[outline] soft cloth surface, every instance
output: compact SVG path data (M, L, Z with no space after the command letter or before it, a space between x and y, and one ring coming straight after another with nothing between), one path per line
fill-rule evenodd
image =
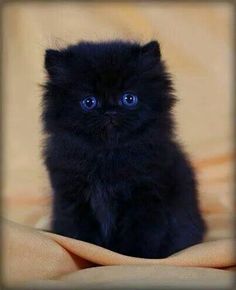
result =
M182 287L191 285L220 287L233 285L233 274L225 270L217 270L236 266L234 254L233 239L230 238L207 242L193 246L164 259L145 259L130 257L113 252L95 245L61 236L41 231L7 221L3 221L3 248L4 282L9 285L23 283L32 287L32 281L57 279L63 281L53 282L37 282L35 286L53 286L62 287L69 284L68 281L79 287L103 287L116 286L135 287L137 290L137 285L158 286L180 286ZM113 267L96 267L97 265L108 266L113 265ZM81 270L90 267L95 267L87 270ZM118 267L116 265L126 265Z
M49 289L51 288L56 289L110 289L146 289L191 289L195 288L210 289L228 289L233 285L232 274L221 270L170 266L156 265L124 265L122 266L109 266L92 268L77 272L65 276L59 281L39 281L26 285L30 288L35 290L44 288Z

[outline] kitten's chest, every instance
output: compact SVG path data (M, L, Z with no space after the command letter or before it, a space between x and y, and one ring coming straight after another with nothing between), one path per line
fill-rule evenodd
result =
M121 205L130 196L132 185L131 178L132 180L132 167L127 161L127 157L121 152L101 152L94 158L94 162L88 175L89 193L89 199L91 207L97 220L100 225L101 231L106 241L108 241L115 229L119 215L118 213Z
M142 161L139 154L128 152L124 149L108 150L101 151L94 157L94 161L91 172L91 175L99 178L105 182L114 184L126 180L127 183L132 177L136 176L141 173L143 168L145 173L145 165Z
M128 153L123 150L117 150L111 151L104 152L100 152L93 157L89 171L87 175L89 187L88 193L90 205L95 217L99 224L104 241L108 242L113 235L112 233L116 230L116 227L119 222L121 210L128 201L133 198L134 195L139 194L140 190L142 190L137 188L148 188L143 185L147 182L153 183L149 181L155 179L153 175L148 172L153 161L151 157L147 160L146 156L128 152Z
M100 196L107 204L111 200L119 200L123 196L126 191L126 195L132 182L131 180L133 175L134 170L127 162L125 163L118 155L117 159L112 156L98 156L98 157L88 176L88 180L90 185L91 194Z

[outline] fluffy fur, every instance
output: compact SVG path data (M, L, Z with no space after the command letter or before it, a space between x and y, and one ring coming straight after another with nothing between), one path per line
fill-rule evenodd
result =
M90 242L127 255L149 258L162 258L201 241L204 233L204 223L200 215L197 200L197 189L194 174L188 159L176 140L174 132L174 121L171 113L175 100L170 77L162 60L158 42L153 41L145 45L130 42L113 41L100 43L84 42L59 50L46 50L45 65L48 75L43 98L43 118L44 129L47 134L44 155L53 190L53 208L52 229L55 233ZM131 92L139 98L136 108L126 108L119 103L120 97L126 92ZM82 109L81 102L85 96L96 96L100 106L91 111L87 112Z

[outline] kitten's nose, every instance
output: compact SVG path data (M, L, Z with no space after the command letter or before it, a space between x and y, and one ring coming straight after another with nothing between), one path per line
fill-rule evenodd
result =
M114 117L118 114L117 113L116 111L106 111L105 114L105 116Z

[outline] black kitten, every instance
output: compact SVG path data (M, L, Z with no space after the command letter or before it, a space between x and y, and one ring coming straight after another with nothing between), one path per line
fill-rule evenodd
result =
M175 102L170 78L161 59L158 42L153 41L143 46L137 43L115 41L101 43L83 42L61 50L46 50L45 65L48 75L48 79L45 85L43 119L45 131L48 135L45 150L45 162L49 172L54 195L52 229L55 233L90 242L127 255L149 258L162 258L201 241L204 233L204 224L199 212L195 179L190 163L175 140L173 121L171 110Z

